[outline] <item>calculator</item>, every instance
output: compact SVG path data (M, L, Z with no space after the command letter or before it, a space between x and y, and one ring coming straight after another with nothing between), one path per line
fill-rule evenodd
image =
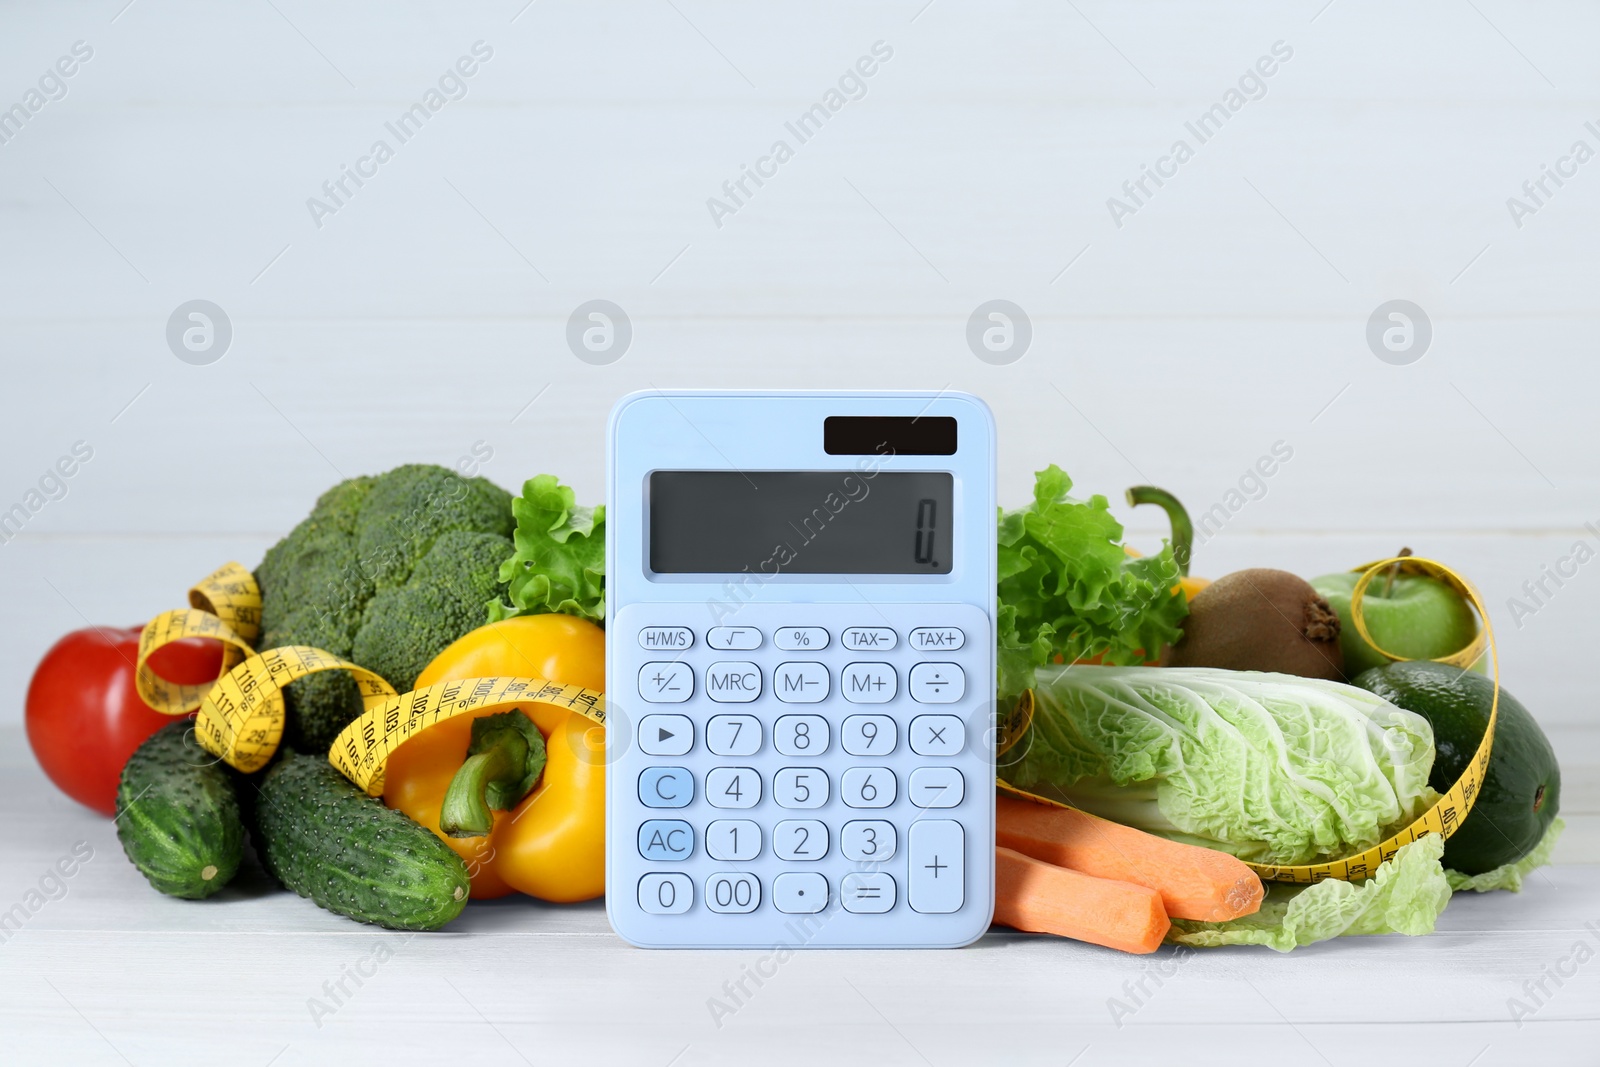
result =
M993 910L996 534L994 422L982 400L957 392L649 392L627 395L613 409L608 426L607 539L607 910L615 931L640 947L959 947L987 930Z

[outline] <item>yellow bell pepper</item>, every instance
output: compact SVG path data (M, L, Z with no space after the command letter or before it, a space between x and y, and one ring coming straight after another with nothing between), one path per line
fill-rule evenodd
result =
M395 750L386 767L384 802L428 827L463 858L471 875L473 899L498 897L516 891L556 903L600 897L604 887L605 768L602 727L582 715L544 704L528 704L514 711L457 717L437 724ZM565 614L518 616L473 630L440 652L417 679L416 688L457 678L515 675L604 690L604 632L592 623ZM526 796L502 794L521 788L531 772L538 779ZM452 833L441 825L445 814L464 815ZM497 719L496 715L525 716L526 723Z

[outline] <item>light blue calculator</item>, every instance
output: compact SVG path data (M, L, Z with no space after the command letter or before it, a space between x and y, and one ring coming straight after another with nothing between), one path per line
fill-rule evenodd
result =
M614 929L642 947L958 947L981 936L993 909L996 538L994 421L985 404L959 393L653 392L634 393L616 404L608 428L607 545L607 909Z

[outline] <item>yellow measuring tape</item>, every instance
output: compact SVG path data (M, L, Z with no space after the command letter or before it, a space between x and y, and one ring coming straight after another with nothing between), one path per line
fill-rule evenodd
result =
M1362 574L1352 592L1351 615L1358 634L1390 662L1407 659L1382 649L1372 638L1364 618L1363 601L1371 581L1397 564L1402 572L1439 578L1470 601L1483 623L1473 643L1453 654L1435 661L1467 670L1471 668L1488 648L1493 669L1494 689L1488 723L1478 748L1458 781L1415 821L1386 840L1358 854L1340 859L1300 865L1248 864L1263 880L1310 884L1329 879L1364 880L1405 845L1431 833L1448 839L1465 819L1479 793L1488 768L1497 718L1500 689L1497 649L1488 612L1476 588L1448 567L1435 561L1409 556L1390 558L1354 568ZM1011 715L1001 738L1000 753L1018 742L1030 727L1034 711L1033 693L1027 691ZM998 781L1001 792L1053 806L1066 806Z
M447 681L400 695L378 674L323 650L308 646L287 646L256 652L252 648L260 627L260 592L252 574L239 563L228 563L189 590L190 608L169 611L148 622L142 634L137 664L137 684L141 697L156 711L176 716L197 711L196 737L202 746L231 766L247 773L261 769L272 757L281 741L287 713L282 690L294 680L326 670L345 670L355 679L365 710L337 736L328 754L331 763L370 795L380 795L388 757L406 740L436 723L459 715L509 709L522 704L545 702L605 725L605 697L595 690L528 677L490 677ZM218 639L225 649L221 676L207 685L177 685L158 676L146 660L165 644L191 637Z

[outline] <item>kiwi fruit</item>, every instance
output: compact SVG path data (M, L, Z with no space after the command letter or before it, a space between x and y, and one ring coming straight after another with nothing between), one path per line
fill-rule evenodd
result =
M1163 666L1186 666L1274 672L1319 679L1343 680L1339 617L1326 600L1301 577L1277 569L1253 568L1225 575L1193 597L1180 642L1165 649L1160 661Z

